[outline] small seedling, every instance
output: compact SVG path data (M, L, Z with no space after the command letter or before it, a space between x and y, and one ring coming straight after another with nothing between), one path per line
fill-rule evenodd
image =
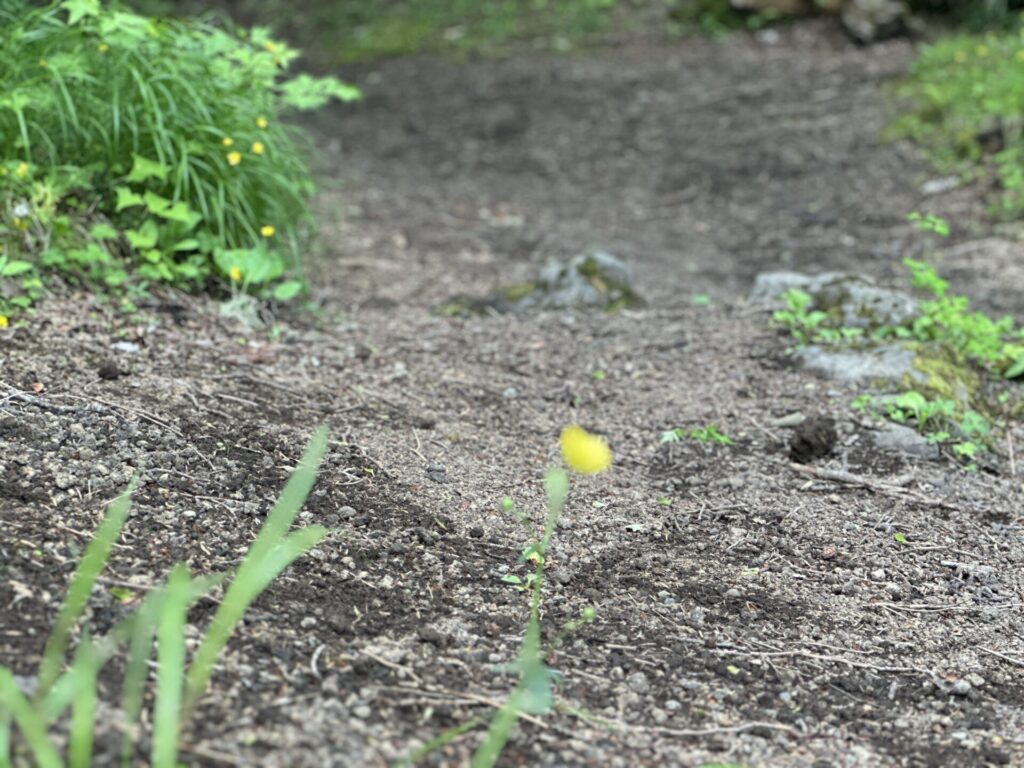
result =
M734 440L720 431L714 424L709 424L703 427L687 429L679 427L662 433L660 440L664 443L673 443L687 438L703 444L711 443L728 446L734 444Z

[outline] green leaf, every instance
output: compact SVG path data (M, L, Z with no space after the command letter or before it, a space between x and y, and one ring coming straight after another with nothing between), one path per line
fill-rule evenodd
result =
M115 188L117 199L115 211L119 212L125 208L138 206L143 204L144 200L142 196L136 193L127 187L120 186Z
M300 280L290 280L277 285L273 293L274 300L284 302L293 298L303 289L304 285Z
M101 10L99 0L65 0L60 7L69 13L67 22L68 26L73 26L84 17L94 17L99 15Z
M141 228L137 230L133 229L125 230L124 235L134 250L144 250L153 248L157 243L159 232L156 224L153 220L149 219L143 223Z
M321 107L333 98L345 102L355 101L361 98L361 93L359 89L334 78L315 78L307 74L302 74L280 86L282 98L285 104L296 109L303 110L315 109Z
M191 251L198 250L199 246L199 241L193 238L182 240L175 244L172 249L173 251L178 252Z
M34 265L30 262L18 260L12 260L3 265L2 269L0 269L0 276L5 277L11 277L19 275L29 271L33 269Z
M899 543L904 544L908 544L907 539L904 533L900 532L896 532L894 535L894 540Z
M117 239L120 233L114 226L104 222L95 224L91 227L89 233L92 238L99 240Z
M133 167L127 178L128 182L139 182L144 181L150 178L156 178L162 181L166 180L167 170L160 162L150 160L133 153Z

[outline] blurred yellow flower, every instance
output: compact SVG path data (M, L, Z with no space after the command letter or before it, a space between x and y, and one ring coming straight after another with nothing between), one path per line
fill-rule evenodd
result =
M48 62L45 58L41 58L38 63L40 67L45 68L49 66Z
M240 282L242 278L242 274L241 269L237 266L232 266L229 271L229 275L230 279L234 282Z
M277 46L273 42L269 41L265 43L264 47L268 52L273 53L277 50Z
M15 171L15 175L20 178L24 178L29 170L28 164L22 160L17 166Z
M594 474L604 471L612 464L612 452L604 440L597 436L589 433L577 426L573 425L567 427L561 432L560 445L562 456L571 469L584 474Z
M260 233L262 237L267 238L273 237L276 231L275 226L269 225L265 225L260 229Z
M1016 53L1016 60L1024 62L1024 49L1020 50Z
M268 123L267 119L263 116L259 116L256 120L256 124L258 128L263 129L267 127Z
M265 147L262 142L257 141L252 144L251 149L252 152L257 155L263 155Z
M230 166L237 166L241 162L242 156L238 151L233 151L226 154L227 161Z
M228 136L224 136L222 140L222 145L226 147L231 147L234 143L234 139Z
M110 50L109 49L109 45L105 43L101 43L97 46L97 50L101 53L105 53Z
M9 320L7 316L0 315L0 329L4 329L8 328L9 324Z

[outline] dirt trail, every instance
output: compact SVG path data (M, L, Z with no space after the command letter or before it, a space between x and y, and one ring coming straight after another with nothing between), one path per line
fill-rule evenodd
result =
M316 127L335 173L319 201L327 253L313 269L324 318L284 324L277 340L246 332L201 301L150 307L151 322L129 321L77 297L54 302L2 342L4 399L0 412L0 661L30 672L72 562L106 503L140 465L145 477L111 580L152 584L179 558L197 570L228 569L250 539L315 423L328 423L336 442L301 520L335 526L338 534L274 585L241 627L187 742L195 764L382 766L502 698L513 682L498 667L513 660L527 613L526 599L499 578L517 572L523 530L498 509L506 494L540 520L543 470L556 461L558 429L576 421L606 435L617 455L611 472L573 482L570 505L556 535L543 614L547 636L590 604L598 620L571 636L549 661L562 677L561 712L519 727L503 765L902 766L1024 764L1024 638L1020 482L1012 477L967 475L951 462L914 462L868 449L865 426L847 408L856 391L792 368L765 315L739 302L755 273L771 268L850 268L889 278L920 244L904 221L929 173L912 150L876 141L884 120L882 86L912 58L906 42L857 50L821 24L787 27L775 46L748 37L654 45L640 41L566 58L525 56L501 62L396 61L354 74L368 94L363 105L324 116ZM528 278L542 261L597 245L627 259L650 306L617 314L440 317L435 308L454 294L478 295ZM938 259L990 306L1018 312L1024 276L998 241L956 243ZM874 489L799 475L788 466L788 432L773 420L797 412L835 416L840 449L817 466L873 479ZM733 447L658 446L662 430L713 422L737 440ZM983 225L976 190L957 190L933 202L962 223L962 239ZM424 761L432 765L462 765L477 742L470 735ZM108 627L126 608L106 592L97 596L93 623ZM47 385L43 397L22 394L35 380ZM711 294L711 307L693 306L693 293ZM210 615L204 604L190 617L199 625Z

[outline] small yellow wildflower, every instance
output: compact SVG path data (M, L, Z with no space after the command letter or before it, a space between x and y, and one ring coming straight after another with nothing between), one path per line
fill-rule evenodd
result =
M1016 60L1024 62L1024 49L1020 50L1016 53Z
M6 329L9 325L9 321L8 317L4 315L0 315L0 329Z
M232 266L229 271L229 275L230 279L234 282L240 282L242 278L242 273L241 269L237 266Z
M234 139L229 136L222 137L222 145L226 147L231 147L234 143Z
M252 152L257 155L263 155L265 148L262 142L257 141L252 144L251 149Z
M562 455L569 467L582 474L594 474L604 471L612 464L612 452L603 439L589 433L577 426L572 425L567 427L561 432L560 445Z
M277 51L277 46L271 40L265 43L264 47L268 52L273 53Z
M41 58L38 63L40 67L45 68L49 66L48 62L45 58Z
M21 161L17 166L15 171L15 175L19 178L23 178L27 175L29 168L27 162Z
M109 44L102 42L97 46L97 50L101 53L106 53L109 49Z
M226 154L227 161L230 166L237 166L241 162L242 156L238 151L233 151Z
M273 237L276 231L275 227L271 225L265 225L260 228L260 233L262 237L267 238Z
M256 124L258 128L263 129L267 127L268 123L267 119L263 116L259 116L256 120Z

